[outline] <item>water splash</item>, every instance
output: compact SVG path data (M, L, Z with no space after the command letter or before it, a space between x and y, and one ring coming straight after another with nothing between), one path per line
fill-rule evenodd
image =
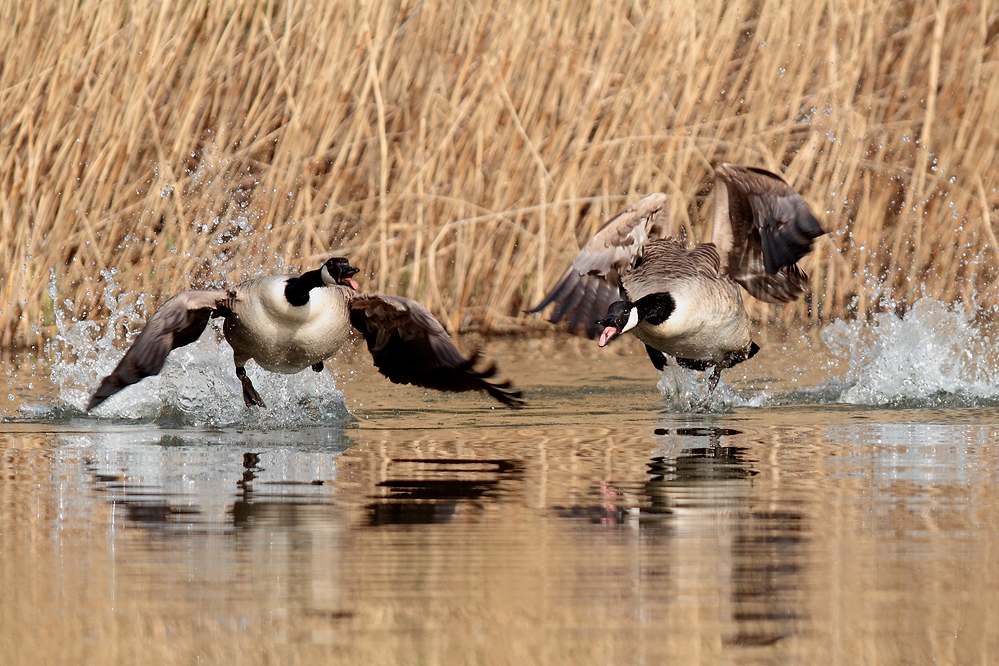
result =
M713 391L709 391L709 381L710 371L704 372L681 368L672 357L667 357L667 365L660 373L660 378L657 386L664 395L666 411L676 413L730 413L735 406L748 406L748 402L722 380Z
M836 401L851 404L896 407L966 407L999 405L999 375L997 371L997 356L991 336L972 316L931 298L922 298L902 317L892 313L876 314L871 322L836 322L824 330L822 339L834 356L848 365Z
M241 386L235 374L231 349L222 339L220 321L214 321L196 343L172 351L160 375L147 378L113 396L94 410L93 416L104 419L151 422L172 426L244 427L263 430L311 425L344 425L351 418L344 404L342 392L336 388L336 377L327 372L316 373L309 369L291 376L266 372L252 363L247 366L247 373L269 407L265 409L247 409L243 403ZM121 303L113 273L105 274L105 304L110 314L104 334L94 321L72 321L60 307L56 307L56 325L59 332L47 349L51 357L50 378L59 391L48 413L33 415L52 418L72 418L83 414L90 395L101 379L112 371L123 355L116 343L123 338L130 344L146 320L142 297L134 303ZM54 300L56 290L53 280L48 291Z
M978 311L967 314L960 308L929 298L920 299L902 317L892 312L879 313L868 321L838 321L823 329L821 344L801 342L801 349L785 350L777 364L790 357L788 365L775 368L773 356L737 366L744 374L746 386L740 386L737 369L726 370L714 394L707 391L707 373L685 370L672 362L660 373L659 390L664 394L666 411L677 413L725 413L739 407L760 407L814 404L848 404L884 408L950 408L999 406L999 354L987 324L996 313ZM789 375L789 379L758 379L762 373Z
M994 311L966 314L962 309L925 297L902 316L886 311L866 321L837 321L824 329L821 343L807 343L807 349L787 351L768 364L757 359L725 371L714 393L708 391L708 373L682 369L672 361L660 375L658 387L663 394L665 411L677 413L729 413L735 408L822 404L848 404L887 408L951 408L999 406L999 355L986 322L996 317ZM293 375L270 374L251 363L246 370L269 408L253 411L243 406L241 387L234 373L230 347L223 341L217 320L197 343L173 351L161 373L117 394L96 409L93 416L104 419L224 428L234 426L265 430L314 425L343 426L350 418L334 374L306 371ZM113 272L106 272L104 301L110 315L104 332L95 322L71 320L69 304L58 305L54 278L49 286L59 333L48 347L51 379L59 394L50 405L25 405L20 414L29 418L79 418L93 390L120 360L125 346L142 327L148 314L142 296L130 303L120 291ZM763 373L773 373L775 362L788 364L778 369L791 379L762 379Z

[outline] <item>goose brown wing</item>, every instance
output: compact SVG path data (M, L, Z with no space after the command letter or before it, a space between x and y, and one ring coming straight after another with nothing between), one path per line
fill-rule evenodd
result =
M596 338L604 328L594 322L606 315L608 305L622 298L621 277L642 259L645 247L649 241L665 237L669 232L669 215L666 207L667 195L660 193L652 193L632 204L611 218L583 247L571 265L541 302L527 312L535 313L554 303L550 321L557 323L565 319L567 332L578 332L581 327L589 338Z
M170 351L196 341L204 331L211 316L219 307L223 307L236 294L223 290L198 290L182 292L172 297L154 313L112 373L104 378L88 403L87 411L92 410L109 397L146 377L159 374Z
M766 170L722 163L715 168L715 200L713 242L719 250L722 270L755 297L768 302L779 303L794 300L803 292L807 284L807 275L796 266L796 262L810 252L813 239L825 233L802 197L780 177Z
M507 406L518 407L524 404L520 391L512 389L509 382L492 380L497 371L493 364L477 371L478 352L466 359L434 316L419 302L405 297L382 295L359 295L351 300L351 324L364 336L375 365L383 375L395 383L408 384L445 391L459 392L476 390L485 392Z

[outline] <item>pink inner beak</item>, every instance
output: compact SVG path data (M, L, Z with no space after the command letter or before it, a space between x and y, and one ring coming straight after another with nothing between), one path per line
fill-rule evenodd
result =
M355 291L359 291L359 286L357 282L353 279L349 277L347 278L346 278L348 283Z
M607 345L612 337L618 332L617 328L613 326L606 326L601 334L598 344L601 348Z

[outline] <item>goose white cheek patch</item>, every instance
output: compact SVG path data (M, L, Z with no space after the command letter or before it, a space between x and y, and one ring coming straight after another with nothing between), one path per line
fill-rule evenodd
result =
M335 284L335 281L330 274L326 266L324 264L320 271L321 277L325 285L331 285Z
M639 322L639 318L637 310L638 309L633 307L630 312L628 321L621 331L621 333L627 332L635 327Z

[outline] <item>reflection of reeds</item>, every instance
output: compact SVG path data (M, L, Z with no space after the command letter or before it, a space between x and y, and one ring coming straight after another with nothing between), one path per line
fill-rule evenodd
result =
M904 303L919 294L995 303L995 233L999 107L999 12L989 3L855 2L825 5L779 2L668 3L648 12L635 3L525 3L499 10L487 3L331 3L309 0L262 3L45 1L10 5L0 28L5 47L0 75L0 253L10 261L0 286L3 348L34 341L51 319L52 303L44 296L50 268L56 271L59 302L70 297L79 316L100 316L100 270L113 268L124 291L170 292L192 285L229 282L273 268L276 256L295 269L336 251L348 252L368 273L367 285L423 298L454 327L504 330L538 323L520 314L603 219L627 202L653 189L672 193L677 228L701 240L707 235L705 199L711 164L725 159L779 170L798 188L834 232L805 263L814 278L808 305L752 306L758 318L831 317L879 307L875 286Z

